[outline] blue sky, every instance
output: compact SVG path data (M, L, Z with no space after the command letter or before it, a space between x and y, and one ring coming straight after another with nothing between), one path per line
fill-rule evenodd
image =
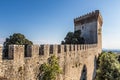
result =
M5 38L14 33L21 33L25 35L25 36L36 44L45 44L43 43L52 44L57 44L61 42L61 40L63 40L67 32L72 31L74 31L74 28L73 19L77 17L87 13L99 9L103 17L104 22L103 27L103 48L118 49L120 49L120 19L120 8L119 10L120 4L120 0L91 0L93 1L89 0L0 0L0 43L2 43L3 42Z

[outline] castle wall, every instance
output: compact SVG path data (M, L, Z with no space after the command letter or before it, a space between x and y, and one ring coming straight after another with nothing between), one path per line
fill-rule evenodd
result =
M102 22L103 24L102 17L97 9L96 11L79 17L75 19L74 18L75 31L77 30L81 30L81 36L84 37L85 41L85 44L81 45L39 45L26 46L20 45L11 45L9 46L8 59L3 59L2 56L2 46L0 46L0 80L1 80L1 76L2 78L6 78L9 80L38 80L39 68L43 63L47 62L47 60L50 56L55 55L57 56L59 60L59 64L63 72L62 74L58 75L56 80L94 80L94 78L96 74L96 60L99 54L101 53L102 49Z
M94 78L95 73L94 71L96 63L95 59L98 54L97 44L87 44L83 45L39 45L41 46L36 45L28 46L26 50L28 51L25 51L25 46L21 45L10 45L9 48L9 60L7 59L2 59L2 47L0 47L0 76L3 77L7 78L9 80L38 80L38 76L39 70L40 65L47 61L47 60L50 56L55 55L59 58L59 64L61 67L63 71L63 73L57 77L57 80L79 80L85 78L85 75L87 78L87 80L92 80L93 76ZM83 69L85 65L86 69L86 70ZM24 55L27 54L27 56ZM86 72L86 75L85 74Z

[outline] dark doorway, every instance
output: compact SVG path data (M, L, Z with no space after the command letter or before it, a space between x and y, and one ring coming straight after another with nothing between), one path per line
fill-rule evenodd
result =
M87 80L87 69L86 65L84 65L82 70L80 80Z

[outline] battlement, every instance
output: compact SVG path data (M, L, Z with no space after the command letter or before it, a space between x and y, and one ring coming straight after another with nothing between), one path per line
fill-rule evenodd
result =
M88 23L92 21L97 21L98 20L102 26L103 21L102 17L99 11L100 10L96 10L94 11L93 11L84 15L78 17L74 19L74 21L75 27L79 22L81 24Z
M74 80L79 80L80 78L80 73L82 72L81 67L85 65L87 66L88 72L88 76L87 74L88 79L92 80L92 74L94 70L93 69L95 68L90 68L94 66L94 57L98 55L97 44L90 44L76 45L70 44L72 45L50 45L46 44L48 45L33 45L29 46L19 45L9 45L8 55L8 59L2 59L2 51L3 47L0 46L0 75L8 80L36 80L37 77L38 79L39 69L40 65L47 61L50 56L55 55L57 56L59 60L59 64L61 67L64 73L65 74L61 74L61 78L59 75L59 79L56 80L63 80L63 77L65 80L69 80L69 78L65 76L69 76L74 75ZM77 74L79 75L76 75Z
M3 58L3 46L0 46L0 77L4 77L7 80L36 80L38 79L39 69L41 65L42 64L48 61L50 56L55 55L58 59L59 64L63 72L62 74L58 75L56 80L83 80L83 79L90 80L94 80L95 76L96 68L96 61L99 54L101 53L102 49L102 24L103 22L102 17L99 11L100 10L97 10L92 12L74 19L75 31L80 30L81 30L81 37L83 37L85 41L85 44L74 44L66 45L68 44L62 45L48 45L50 44L42 45L30 45L26 46L22 45L9 45L8 52L8 56L7 58ZM85 66L85 70L84 68ZM85 74L87 75L84 75ZM86 78L87 76L87 79Z
M56 54L66 53L74 51L83 51L93 48L97 47L97 44L85 44L83 45L39 45L41 46L37 45L30 45L32 46L28 45L30 46L18 45L9 45L8 56L8 60L11 59L21 59L22 58L23 60L24 57L28 57L43 56L49 56L53 54L58 55ZM1 54L0 52L1 55L0 55L2 58L2 48L0 45L0 50Z

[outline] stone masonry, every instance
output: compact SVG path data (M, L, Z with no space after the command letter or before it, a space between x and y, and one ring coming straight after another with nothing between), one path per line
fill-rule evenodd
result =
M41 64L45 63L50 56L55 55L57 56L59 60L59 64L61 67L63 71L63 73L59 75L58 74L57 80L94 80L96 73L96 60L99 54L101 53L102 49L102 39L101 41L102 35L101 30L102 24L102 20L99 11L95 11L84 16L76 18L74 21L75 25L75 30L77 30L81 29L81 26L85 26L87 30L81 32L84 32L84 37L87 38L86 43L87 44L76 45L70 44L72 45L34 45L25 47L24 45L10 45L8 55L9 53L9 59L3 59L2 56L3 52L2 54L3 47L1 45L0 48L0 80L38 80L38 78L39 68ZM88 34L91 29L92 30L93 29L93 33ZM90 39L90 42L87 43L87 39L89 41ZM83 20L82 23L81 25L81 20ZM90 17L90 19L87 18ZM92 26L92 29L91 28Z

